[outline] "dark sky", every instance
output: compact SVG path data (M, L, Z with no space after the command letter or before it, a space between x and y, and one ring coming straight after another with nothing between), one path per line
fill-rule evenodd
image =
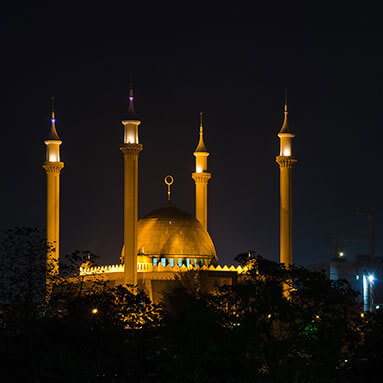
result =
M61 153L65 166L61 174L61 253L68 253L76 249L93 251L106 263L117 263L123 239L123 162L119 146L124 135L120 121L128 109L129 72L135 73L136 110L141 117L140 140L144 147L139 163L139 217L163 205L167 199L163 178L168 174L175 176L174 201L177 207L194 212L193 152L198 142L199 112L205 112L205 142L210 153L210 168L208 225L221 263L230 263L236 254L251 249L270 259L277 260L279 255L279 170L275 160L279 147L277 134L282 124L284 87L289 89L289 114L295 134L294 149L298 162L294 169L294 262L303 265L330 260L333 248L324 238L329 234L345 239L344 250L349 259L369 250L367 217L356 216L356 208L374 209L378 214L383 212L380 154L383 137L383 86L382 9L371 5L361 8L326 6L321 2L309 8L293 5L248 8L232 3L230 7L211 8L191 6L180 8L163 5L156 8L138 7L127 2L126 8L84 9L34 8L4 9L2 17L1 146L1 229L16 226L45 226L45 173L42 167L45 151L44 139L49 129L50 96L55 94L57 129L63 141ZM383 216L377 216L377 255L382 255Z

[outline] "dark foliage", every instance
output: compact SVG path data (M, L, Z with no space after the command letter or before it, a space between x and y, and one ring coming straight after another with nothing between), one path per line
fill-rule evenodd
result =
M303 268L286 267L250 253L241 255L236 258L246 270L235 285L209 289L206 272L190 271L179 275L165 293L161 305L152 304L146 294L133 286L109 288L102 277L86 283L78 273L79 265L94 265L96 258L92 253L76 251L60 263L60 274L51 279L52 291L47 295L42 282L49 267L45 262L46 247L42 235L34 229L16 229L6 232L1 249L2 275L0 345L0 381L9 382L225 382L345 382L374 381L371 377L382 372L383 317L380 313L360 315L355 293L345 281L330 281L321 273L312 273Z

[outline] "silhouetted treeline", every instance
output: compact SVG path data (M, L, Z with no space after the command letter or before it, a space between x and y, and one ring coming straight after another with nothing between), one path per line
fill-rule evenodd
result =
M94 256L88 252L76 252L64 259L60 266L61 274L52 278L50 292L41 287L41 277L47 270L44 265L46 249L38 232L31 229L19 229L6 232L0 251L1 271L9 273L0 280L2 305L0 317L0 382L257 382L367 382L382 374L383 342L383 318L379 312L362 316L356 300L357 296L345 281L330 281L324 274L293 267L287 268L251 253L239 255L237 259L247 270L236 285L219 287L214 294L208 291L203 272L193 271L181 273L164 293L163 302L158 305L153 304L145 293L130 286L110 288L101 278L86 284L78 274L79 265L94 262ZM11 258L25 268L24 272L14 271L12 275Z

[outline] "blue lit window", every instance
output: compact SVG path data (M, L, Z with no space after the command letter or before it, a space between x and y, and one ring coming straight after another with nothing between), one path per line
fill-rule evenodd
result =
M190 263L190 258L187 258L186 261L186 266L189 267Z
M174 258L170 258L169 262L171 267L174 267Z
M196 257L194 260L194 266L197 267L197 262L198 262Z
M166 267L166 258L161 258L161 262L164 267Z
M153 266L157 266L158 262L157 258L153 258L152 260L153 262Z
M183 261L180 257L178 260L178 266L181 267L183 262Z
M204 260L202 258L200 262L201 266L205 265L204 264Z

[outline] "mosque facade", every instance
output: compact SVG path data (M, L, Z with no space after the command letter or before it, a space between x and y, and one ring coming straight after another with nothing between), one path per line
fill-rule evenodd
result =
M113 265L90 267L83 265L79 272L86 282L101 278L110 286L125 285L140 286L155 303L161 299L161 293L177 274L190 270L198 270L204 274L207 285L211 289L236 283L238 277L244 270L239 266L218 266L214 243L207 230L207 209L208 183L212 175L208 170L208 159L209 153L204 143L202 113L200 115L199 141L195 153L195 170L192 174L195 184L195 216L176 207L171 201L171 186L174 179L169 175L165 179L168 189L168 200L166 205L138 219L138 176L139 154L144 149L139 140L139 127L141 123L135 111L133 90L131 86L129 96L129 106L126 118L122 120L123 130L123 141L120 147L123 156L124 166L124 236L120 262ZM50 132L46 141L46 160L43 165L47 175L47 242L51 244L46 257L55 261L59 260L60 186L60 173L64 165L60 158L60 146L62 142L56 130L54 106L52 106L52 115ZM279 134L281 146L280 153L276 160L280 167L281 200L280 261L287 264L292 264L292 179L291 174L293 165L296 161L292 154L292 140L294 136L287 121L287 105L285 102L285 116L283 125ZM52 273L57 273L59 269L54 269Z

